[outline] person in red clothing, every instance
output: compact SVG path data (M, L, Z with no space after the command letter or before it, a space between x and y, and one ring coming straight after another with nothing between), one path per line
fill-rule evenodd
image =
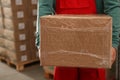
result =
M82 68L76 68L60 67L56 67L55 70L55 75L54 80L105 80L105 70L103 69L98 69ZM75 0L77 1L73 0L56 0L56 13L59 14L96 14L96 7L95 0Z
M55 14L97 14L97 9L99 9L99 5L97 8L96 6L96 2L100 4L103 4L98 2L100 1L101 2L103 1L101 0L51 0L51 2L48 0L48 1L46 0L46 2L45 4L45 0L38 0L42 2L41 3L43 2L43 4L41 4L41 13L38 14L42 14L40 16L44 15ZM101 69L85 68L79 68L63 67L56 67L55 69L55 73L54 80L106 80L106 76L105 69ZM115 60L116 52L115 48L112 47L112 62L111 60L112 64ZM106 4L108 3L105 3L110 1L108 0L106 0L106 2L103 3ZM46 12L42 9L43 7L46 11ZM55 5L52 4L54 3ZM42 6L43 5L45 6ZM54 7L56 8L53 8Z

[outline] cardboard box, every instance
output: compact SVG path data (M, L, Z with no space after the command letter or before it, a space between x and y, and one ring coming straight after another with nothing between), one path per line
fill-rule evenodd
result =
M3 10L0 4L0 17L4 16L3 15Z
M9 30L5 29L4 32L4 38L9 40L14 41L15 39L14 35L14 31Z
M36 50L32 50L31 54L32 52L31 56L32 60L37 60L38 59L39 61L39 54L38 50L34 51Z
M80 67L99 68L110 68L111 66L111 57L112 39L112 18L108 16L104 15L62 15L57 15L53 16L45 16L41 17L41 59L41 64L45 66L51 65L55 66Z
M37 18L37 6L38 0L31 0L27 1L29 3L26 3L30 6L27 6L27 9L29 13L28 14L29 18Z
M30 29L30 33L28 33L32 36L29 37L34 38L37 36L35 35L36 29L36 18L33 19L28 21Z
M4 18L0 17L0 29L3 28L4 28L3 23L3 19Z
M36 17L37 15L37 0L8 0L10 1L6 0L1 0L2 3L4 16L8 18L20 19L24 18L25 19L29 19L33 17Z
M29 31L29 27L28 24L29 24L26 20L22 19L20 20L16 20L12 19L4 18L4 22L5 28L10 30L17 31L26 30L26 32Z
M26 5L26 0L1 0L1 5L4 7L14 7L15 9L15 5L17 7L22 7Z
M4 38L0 38L0 47L5 47L5 39Z
M38 2L38 0L31 0L29 1L31 6L32 4L34 6L35 5L36 6Z
M7 7L3 7L3 11L4 17L12 18L13 16L12 12L12 8Z
M31 58L29 54L29 52L18 53L10 51L10 50L5 51L7 52L7 58L12 62L15 64L22 64L23 63L31 60Z
M31 56L33 60L38 59L39 59L39 55L38 50L35 44L35 38L31 38L30 41L30 48Z
M31 52L31 56L33 60L38 59L39 59L39 55L38 50L35 44L36 36L35 37L36 27L36 18L32 18L34 19L28 20L28 21L30 29L30 34L29 32L30 36L30 46L31 50L30 48Z
M37 0L1 0L2 6L3 7L4 19L3 19L5 27L5 31L3 31L1 32L1 28L0 31L1 34L3 32L5 33L1 35L0 36L1 37L3 37L7 40L3 40L5 41L5 48L7 49L6 54L8 59L14 63L17 64L27 63L31 61L32 60L36 59L35 57L39 54L34 53L36 52L35 49L36 51L35 44L35 36L34 34L36 27L34 27L34 25L36 26L36 21L33 21L37 19L36 14L37 16Z
M4 37L4 29L1 29L0 27L0 37Z
M6 57L6 49L2 47L0 47L0 56L2 57Z
M6 51L7 55L7 59L13 62L16 62L17 58L16 54L17 55L18 54L12 51L7 49Z
M26 11L26 7L16 7L18 8L12 7L3 7L3 13L5 18L11 18L16 20L19 19L24 19L22 18L27 19L28 17L28 11Z
M5 40L5 45L6 49L10 50L17 53L20 53L29 51L30 47L28 46L30 46L28 41L14 42L15 41Z
M14 30L14 23L12 19L3 18L5 19L4 20L5 29Z
M9 40L17 42L20 41L24 41L29 40L29 32L21 31L13 31L5 29L4 32L4 38L8 39Z
M26 7L27 0L1 0L1 2L2 4L4 17L9 18L15 19L16 20L25 18L23 19L26 19L28 18L28 14L27 5Z

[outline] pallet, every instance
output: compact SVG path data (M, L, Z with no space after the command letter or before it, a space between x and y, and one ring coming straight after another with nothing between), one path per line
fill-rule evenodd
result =
M53 75L49 73L44 72L46 73L44 73L45 78L49 80L53 79Z
M46 79L51 80L49 79L53 79L54 75L54 71L51 70L46 67L48 66L43 66L44 71L44 75Z
M38 60L40 59L34 59L36 60L27 61L20 64L16 64L12 62L10 62L16 66L16 70L19 71L23 71L25 67L25 65L30 64L36 62L40 61Z
M1 57L0 55L0 61L2 62L6 62L8 66L9 64L10 66L9 61L9 59L8 61L5 57Z
M7 58L1 57L0 56L0 61L2 61L6 62L8 66L15 66L17 71L19 71L19 72L24 70L25 69L25 65L30 64L36 62L40 61L38 60L40 59L36 59L34 60L28 61L18 64L6 59Z

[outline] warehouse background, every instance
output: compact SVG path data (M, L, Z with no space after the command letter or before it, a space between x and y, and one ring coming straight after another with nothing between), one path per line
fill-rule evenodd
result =
M49 67L40 67L39 60L39 56L38 51L35 45L35 32L36 28L37 10L37 0L0 0L0 55L1 65L5 65L11 68L17 69L15 70L18 71L22 71L21 73L25 74L23 75L33 76L30 74L35 73L33 74L37 76L32 77L36 79L34 80L37 80L36 78L40 79L46 77L48 77L49 78L51 73L53 73L53 68ZM38 75L35 74L39 73L38 74ZM5 72L5 67L4 70ZM37 65L36 63L37 61ZM26 66L27 64L27 68ZM50 75L49 73L50 71ZM1 72L0 74L1 76Z
M36 80L44 80L46 76L46 78L50 78L54 77L50 74L53 74L53 67L49 67L43 66L45 67L40 67L38 53L37 49L35 45L35 31L36 27L37 11L37 0L0 0L0 61L1 59L0 66L0 80L4 80L5 79L1 79L2 74L6 73L5 74L9 73L11 70L12 68L12 72L17 71L21 71L20 74L27 76ZM120 58L120 50L118 50L119 53L117 59L116 66L117 64L116 72L116 76L118 80L120 80L120 73L119 75L120 69L120 64L119 66ZM17 73L19 72L15 72L15 74ZM4 71L8 71L6 72ZM14 76L13 74L12 76ZM10 80L9 78L8 80Z

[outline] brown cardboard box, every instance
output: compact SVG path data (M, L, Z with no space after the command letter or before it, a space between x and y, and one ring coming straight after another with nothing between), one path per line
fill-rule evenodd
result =
M4 16L3 15L3 10L0 4L0 17Z
M12 62L15 64L20 64L24 62L30 61L31 59L30 54L29 56L29 52L25 52L19 53L18 51L18 53L10 51L10 50L5 51L7 52L7 58Z
M29 18L37 18L37 6L38 0L31 0L28 2L29 6L27 6L27 10L29 10Z
M0 27L0 37L4 37L4 29L1 29Z
M0 29L3 28L4 28L3 23L3 19L4 18L0 17Z
M29 1L31 6L32 5L34 5L32 6L37 5L38 1L39 0L31 0Z
M7 7L3 7L3 11L4 17L12 18L13 14L12 13L12 8Z
M19 52L20 53L29 51L30 47L28 46L30 46L28 41L24 41L16 42L8 40L5 40L5 46L7 49L18 53Z
M14 23L12 19L3 18L5 19L4 20L5 29L14 30Z
M8 7L3 7L3 13L5 18L11 18L16 20L19 19L24 19L22 18L27 19L28 17L28 11L26 11L26 7L21 7L23 8L20 7L16 8L12 7L14 8Z
M18 54L12 51L7 49L6 51L7 55L7 59L11 61L16 62L17 58L16 54L17 55Z
M3 9L4 17L3 22L4 20L5 30L3 35L0 34L0 38L1 37L3 36L6 40L5 41L5 49L7 49L7 58L11 61L16 64L21 64L25 62L29 63L28 62L35 59L36 55L35 50L36 50L35 45L35 38L34 33L36 28L32 26L36 24L34 21L35 19L36 21L36 17L37 11L36 13L37 5L37 0L1 0ZM26 37L23 35L25 32ZM1 32L1 28L0 30ZM21 40L20 38L21 36ZM34 36L34 40L33 38ZM33 57L34 55L34 59Z
M22 19L20 20L16 20L12 19L4 18L4 22L5 28L10 30L17 31L26 30L27 33L29 30L28 24L29 24L26 20Z
M46 65L60 66L79 67L100 68L110 68L111 66L111 57L112 39L112 18L108 16L104 15L75 15L77 16L71 15L56 15L54 16L45 16L41 17L41 59L41 64L45 66Z
M38 50L32 50L31 53L32 53L31 56L32 60L37 60L38 59L39 61L39 54Z
M10 6L15 7L15 6L18 7L22 7L26 5L26 0L1 0L1 5L4 7L12 7Z
M27 6L27 9L29 12L28 16L29 14L29 18L36 18L37 16L37 6L38 0L29 0L28 3L29 6Z
M2 9L0 5L0 15L1 17L2 15L2 10L1 9Z
M0 56L2 57L6 57L6 49L2 47L0 47Z
M16 20L20 19L24 19L22 18L27 19L28 17L28 11L26 6L27 0L1 0L1 2L2 4L4 17L11 18Z
M30 46L31 50L30 48L31 52L31 56L33 60L38 59L39 59L38 49L37 48L35 44L35 39L36 39L35 35L36 27L36 18L32 18L29 20L28 21L30 29L30 34L29 32L30 36Z
M0 38L0 47L5 47L5 39L4 38Z
M4 32L4 37L9 40L17 42L15 41L25 41L29 39L29 32L21 31L13 31L5 29Z
M37 48L35 44L35 38L32 38L31 36L30 42L30 46L31 56L33 60L40 58L39 57L38 49Z
M14 35L14 31L9 30L5 29L4 32L4 38L9 40L14 41L15 39Z
M8 18L18 19L22 19L22 18L26 19L30 19L30 18L38 16L37 15L37 0L8 0L10 1L6 0L3 0L1 1L2 3L4 16Z
M30 36L31 38L35 38L36 26L36 18L32 18L34 19L28 20L28 21L30 29Z
M34 8L33 6L33 9L30 9L29 15L33 17L37 17L37 10L36 6L37 8L37 4Z

